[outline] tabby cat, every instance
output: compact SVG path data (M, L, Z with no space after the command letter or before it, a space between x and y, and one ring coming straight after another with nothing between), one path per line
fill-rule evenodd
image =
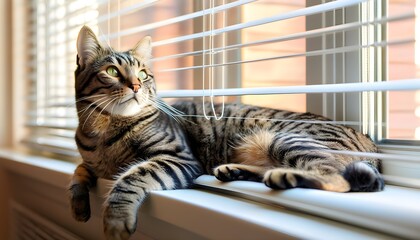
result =
M75 72L76 103L78 111L79 123L75 139L83 161L76 169L70 185L70 197L73 216L76 220L86 221L90 218L89 189L94 187L97 177L116 180L105 203L103 220L105 236L109 239L127 239L135 231L138 209L151 190L158 190L188 188L193 184L193 180L202 174L212 174L222 181L243 180L260 181L272 189L309 188L338 192L359 191L381 191L384 187L384 182L379 172L380 162L376 159L359 159L355 157L335 154L328 150L345 150L365 152L377 152L377 148L368 137L348 127L321 122L329 119L309 113L298 113L239 104L226 104L224 118L220 120L191 117L204 114L202 103L180 102L170 106L163 103L156 95L156 85L150 68L151 50L151 37L145 37L131 50L124 52L115 52L111 48L101 46L93 32L86 26L80 30L77 42L77 68ZM211 106L207 104L206 111L210 115ZM222 106L216 105L216 110L220 111ZM280 119L283 121L271 121L267 119ZM179 117L181 111L185 116Z

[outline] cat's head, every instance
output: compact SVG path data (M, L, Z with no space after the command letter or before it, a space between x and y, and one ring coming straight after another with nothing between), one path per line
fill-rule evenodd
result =
M85 26L79 32L77 43L77 68L75 74L75 79L76 99L78 106L91 104L104 113L113 115L132 116L137 114L155 98L156 94L156 88L152 73L150 69L151 49L151 37L145 37L140 41L130 50L123 52L116 52L112 48L102 46L93 32L89 27Z

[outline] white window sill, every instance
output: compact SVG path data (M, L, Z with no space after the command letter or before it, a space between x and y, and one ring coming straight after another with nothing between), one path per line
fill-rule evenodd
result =
M348 193L344 194L305 189L296 189L284 191L273 191L258 183L240 181L228 183L221 183L211 176L203 176L196 180L197 185L195 189L153 192L140 211L138 236L147 236L154 239L180 238L185 239L283 239L287 238L314 239L386 239L405 238L414 239L420 236L420 190L391 186L386 186L385 191L378 193ZM0 152L0 167L17 174L60 188L65 189L76 164L23 154L13 150L2 150ZM100 180L93 194L93 219L100 220L100 207L103 195L109 190L110 181ZM102 226L88 224L100 233ZM75 223L77 228L84 228L83 224Z

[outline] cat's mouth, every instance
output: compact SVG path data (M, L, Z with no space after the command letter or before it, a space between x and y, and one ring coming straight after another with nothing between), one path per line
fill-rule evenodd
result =
M112 114L126 116L131 116L139 113L144 106L146 101L142 99L144 98L139 94L131 94L131 93L124 96L119 99L117 104L112 106L110 104L108 107L108 111Z
M123 97L119 102L119 104L123 104L128 103L133 100L137 102L137 104L140 104L140 102L139 98L136 93L132 93L134 94L129 94Z

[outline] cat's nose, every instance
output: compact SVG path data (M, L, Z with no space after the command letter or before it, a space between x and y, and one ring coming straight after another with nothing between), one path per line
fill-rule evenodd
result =
M133 77L133 79L132 77L128 83L128 87L133 90L134 93L137 93L141 87L141 82L135 77Z
M137 93L140 88L140 84L133 84L129 87L135 92L133 93Z

